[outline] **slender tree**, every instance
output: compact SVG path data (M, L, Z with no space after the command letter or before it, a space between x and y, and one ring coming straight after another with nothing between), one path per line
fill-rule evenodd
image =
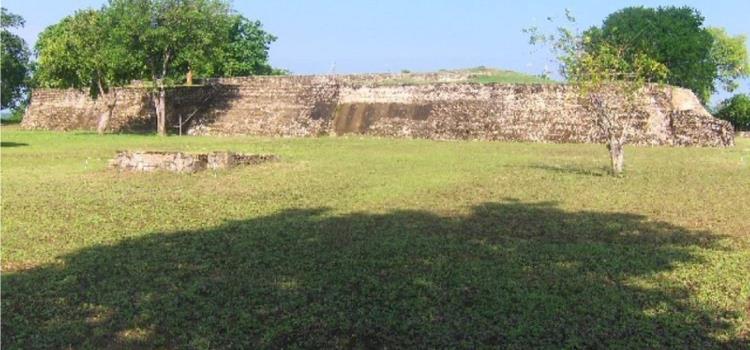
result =
M641 114L640 110L644 102L642 94L646 83L650 81L664 81L668 71L665 66L644 54L638 55L632 59L626 59L624 49L601 45L594 51L579 52L567 60L567 75L569 83L577 87L579 102L592 114L610 153L612 174L619 177L624 169L624 146L629 136L635 133L633 126L636 118Z
M560 64L560 72L576 90L579 102L592 117L610 154L612 175L620 176L624 169L624 148L629 136L634 133L633 126L635 119L639 117L641 107L643 103L643 91L647 83L664 81L669 73L667 67L644 53L630 54L626 48L604 44L591 46L592 40L589 33L582 34L577 30L566 27L558 27L554 34L541 34L537 28L523 29L529 35L531 44L549 45ZM575 22L575 18L566 10L566 18L571 25Z

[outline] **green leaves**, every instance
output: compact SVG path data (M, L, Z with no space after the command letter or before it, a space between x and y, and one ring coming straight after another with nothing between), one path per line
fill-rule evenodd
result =
M548 45L560 63L561 67L561 73L570 83L580 87L583 94L596 90L600 90L606 85L628 85L628 91L635 91L648 82L662 82L667 78L670 72L668 68L656 59L643 52L630 53L629 48L623 45L612 44L602 40L602 30L595 27L582 33L572 27L558 26L553 34L540 33L537 27L522 30L530 36L530 43L535 44ZM575 19L567 10L565 16L569 24L574 24ZM617 31L617 27L612 30Z
M0 26L4 29L9 28L13 28L24 27L25 21L21 16L8 12L7 9L3 7L1 10L0 21Z
M1 64L1 88L0 95L2 109L16 107L21 101L27 88L30 65L29 61L30 53L24 40L17 35L10 32L7 28L13 28L22 27L24 23L23 17L10 13L3 7L0 16L0 23L2 26L0 33L0 45L2 53Z
M115 34L133 51L138 52L148 69L141 78L164 82L171 78L176 80L192 68L200 70L204 74L212 75L214 72L211 63L220 57L220 50L230 39L229 35L231 14L229 5L226 1L214 0L194 0L188 1L166 0L113 0L108 10L119 24Z
M237 15L232 18L232 23L229 35L230 39L228 43L221 48L221 53L222 59L217 62L215 69L218 74L224 76L243 76L261 74L273 74L273 69L268 62L268 51L270 44L276 40L276 37L266 32L262 28L262 24L258 21L251 21L241 15Z
M223 0L114 0L101 9L80 11L47 28L40 35L36 49L39 57L39 68L34 78L39 86L58 88L89 88L93 97L104 92L110 87L126 85L133 79L151 81L162 86L182 83L186 73L191 70L198 76L230 76L274 73L268 62L268 47L276 38L262 30L261 22L249 20L233 12L228 2Z
M738 130L750 130L750 97L746 94L738 94L724 101L720 105L719 110L716 116L720 118L728 121Z
M549 45L561 65L560 74L574 82L581 82L581 74L598 75L590 70L598 70L602 74L594 79L623 80L625 73L636 80L664 82L693 90L705 103L717 89L717 85L730 92L737 88L737 80L750 75L750 64L744 35L731 36L722 28L703 28L703 18L697 10L687 7L666 7L654 9L641 7L627 7L608 16L601 27L592 27L580 34L568 27L558 27L555 33L550 35L543 34L535 27L524 29L524 33L528 34L532 45ZM573 17L566 13L569 23L574 23Z
M713 44L711 48L711 61L716 65L717 71L717 79L725 90L731 92L735 90L738 86L737 80L750 75L750 62L746 45L747 37L744 35L731 36L722 28L711 27L707 29L713 38Z
M138 76L138 72L143 70L136 57L121 44L113 34L112 27L113 21L109 13L103 10L83 10L65 18L61 22L46 29L40 34L36 47L38 58L38 68L34 79L39 86L57 88L88 88L93 97L104 93L112 86L124 85Z
M669 70L662 64L644 54L638 54L630 62L625 56L623 49L604 44L593 50L576 52L565 58L566 70L569 82L578 87L584 101L588 100L592 94L602 94L611 89L625 95L626 100L632 100L647 82L662 82L667 77ZM615 114L612 118L617 118Z
M662 64L669 70L666 79L668 83L693 90L705 104L717 88L717 82L728 91L733 91L736 87L736 80L749 75L748 62L744 36L731 37L722 28L703 28L704 19L697 10L687 7L661 7L656 9L640 7L629 7L608 15L601 28L593 27L585 32L593 39L591 45L587 45L587 50L596 50L597 46L606 45L622 48L625 59L633 65L639 55L645 55Z

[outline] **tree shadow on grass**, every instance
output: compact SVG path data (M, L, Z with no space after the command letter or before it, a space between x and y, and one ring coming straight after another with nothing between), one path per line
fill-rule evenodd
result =
M2 141L4 142L0 142L0 147L4 148L9 147L17 147L28 146L28 144L26 143L12 142L8 142Z
M609 168L604 167L592 168L588 168L577 166L568 165L566 166L551 166L542 164L529 166L530 168L543 170L553 172L566 174L581 175L598 177L607 176L611 174Z
M727 312L688 304L689 291L676 284L651 288L636 285L631 279L668 271L678 264L700 264L696 249L716 249L717 236L707 232L694 232L632 214L562 211L553 204L509 201L476 206L469 215L446 217L423 211L395 211L383 214L361 213L333 216L324 209L295 209L264 217L232 222L206 230L153 234L107 246L92 247L62 257L62 263L6 274L3 279L3 348L86 347L127 348L288 348L385 348L566 347L690 348L739 347L743 339L724 344L711 335L728 329Z

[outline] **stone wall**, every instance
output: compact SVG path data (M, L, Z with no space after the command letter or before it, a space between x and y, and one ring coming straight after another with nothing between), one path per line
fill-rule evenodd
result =
M43 89L36 89L32 92L31 103L26 112L22 123L23 127L29 129L64 130L96 130L99 115L108 109L103 99L92 100L86 92L72 89L65 90ZM147 91L143 89L129 89L125 88L115 90L112 95L117 97L113 116L110 122L111 130L124 131L144 131L152 129L154 124L151 119L153 114Z
M219 93L211 100L202 116L189 125L189 135L252 135L275 136L314 136L327 134L331 117L337 103L339 91L338 82L334 79L322 76L293 76L289 77L260 77L223 79L212 82Z
M458 83L454 82L401 85L388 83L401 75L371 74L372 75L253 77L210 79L205 86L176 88L169 91L168 117L171 133L177 133L180 116L184 123L183 131L192 135L235 135L302 136L360 134L389 137L413 137L445 140L456 139L506 140L544 142L601 142L601 136L591 116L577 102L576 94L572 87L558 84L532 85ZM674 145L725 146L734 144L734 133L729 123L713 118L689 90L665 86L649 86L642 101L639 116L634 122L635 133L630 136L630 143L654 145ZM36 89L22 125L30 129L95 129L98 116L105 108L104 102L92 100L83 93L72 90L54 90ZM146 88L117 89L118 98L109 131L146 131L154 129L155 117ZM444 82L462 77L445 76ZM436 77L423 77L425 81L440 80Z
M573 87L559 84L533 85L489 84L429 84L431 85L342 87L338 107L333 119L332 131L337 134L356 133L395 137L411 137L435 139L469 139L550 142L601 142L601 133L595 126L593 117L577 101L577 94ZM656 145L695 145L718 146L733 144L732 127L726 122L712 117L700 104L695 96L688 90L673 87L649 86L641 103L640 117L633 121L636 132L630 135L630 143Z

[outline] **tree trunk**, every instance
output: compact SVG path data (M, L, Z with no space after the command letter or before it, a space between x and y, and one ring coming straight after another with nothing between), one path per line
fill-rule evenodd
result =
M98 120L97 129L97 133L100 135L104 134L107 128L112 111L113 110L109 109L108 110L101 113Z
M158 93L155 97L154 101L157 118L157 134L160 136L167 136L166 123L167 123L166 110L166 92L164 79L166 78L168 65L171 57L171 52L168 48L163 54L162 65L160 75L152 66L152 75L154 82L158 88Z
M192 86L193 84L193 75L192 70L189 66L188 68L188 71L186 75L186 85L188 86Z
M113 111L116 105L117 96L116 92L109 94L99 95L105 102L107 110L100 114L97 126L97 131L99 135L104 134L107 128L113 114Z
M154 102L156 112L157 122L157 132L159 136L166 136L166 106L165 102L166 98L166 92L163 86L158 89L159 90L155 97Z
M618 176L622 174L624 166L624 143L620 140L613 138L611 138L607 146L610 152L612 171L613 175Z
M101 113L98 120L97 127L97 131L99 135L104 134L107 128L116 103L117 96L115 91L112 96L105 90L101 78L98 78L97 81L98 92L99 92L98 98L102 99L107 109L106 111Z

